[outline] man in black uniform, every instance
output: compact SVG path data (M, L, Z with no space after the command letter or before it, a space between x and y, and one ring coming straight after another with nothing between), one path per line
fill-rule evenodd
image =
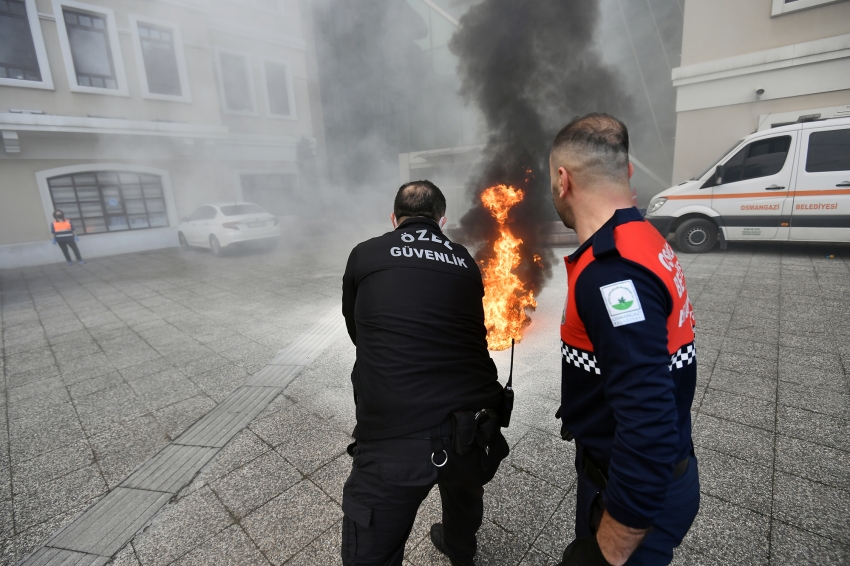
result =
M476 551L475 535L483 519L483 485L490 481L509 448L497 425L502 393L495 366L487 350L482 300L484 292L480 269L464 247L451 241L441 232L447 202L439 189L427 180L404 184L397 193L391 221L395 230L357 245L351 252L343 279L343 311L348 332L358 354L352 374L356 407L355 444L349 449L355 460L343 493L342 559L346 566L396 566L402 563L404 548L419 506L434 485L439 485L444 521L431 527L431 538L436 547L450 558L453 565L471 565Z

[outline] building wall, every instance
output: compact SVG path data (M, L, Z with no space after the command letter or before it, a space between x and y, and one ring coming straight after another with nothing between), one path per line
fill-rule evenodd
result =
M714 163L739 139L758 130L762 120L770 120L769 115L787 112L805 114L810 110L850 105L850 1L824 3L781 15L772 15L775 6L782 7L792 5L772 0L686 0L682 57L682 66L673 70L673 83L677 90L677 121L673 175L674 184L698 175ZM819 0L797 0L804 6Z
M805 96L763 101L753 103L711 108L679 113L676 140L676 159L673 175L674 185L699 175L716 162L739 140L757 130L759 126L760 117L767 114L837 106L850 104L850 91L839 91Z
M846 34L850 20L850 2L844 1L816 6L808 9L771 17L773 0L686 0L685 6L681 64L685 66L763 50Z
M52 246L49 226L52 203L43 178L46 171L63 167L111 164L114 169L145 167L161 170L169 188L168 209L170 225L164 228L84 235L79 246L88 257L177 245L177 221L201 204L241 199L240 174L282 174L297 179L296 142L302 138L313 139L313 123L322 124L317 88L310 89L307 51L299 0L278 0L278 11L258 7L267 3L253 0L87 0L83 3L114 10L120 50L112 55L124 65L128 95L73 92L69 83L52 0L36 0L39 26L43 36L53 83L53 90L0 85L0 130L18 136L19 152L12 144L0 142L0 268L59 261L62 255ZM145 96L140 71L145 65L138 57L133 30L133 15L179 26L191 97L188 101L156 100ZM222 102L217 55L219 48L247 54L253 83L255 112L248 115L229 113ZM263 65L266 60L288 64L296 112L290 118L270 115ZM44 112L45 116L8 113L10 109Z

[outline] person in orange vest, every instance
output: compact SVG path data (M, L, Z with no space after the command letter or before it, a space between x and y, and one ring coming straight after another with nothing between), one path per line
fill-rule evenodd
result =
M80 252L76 243L79 239L75 233L73 225L70 220L65 218L63 211L57 210L53 213L54 221L51 226L51 231L54 236L53 241L54 245L59 245L64 255L69 266L74 265L68 250L69 246L73 251L78 263L82 265L86 263L81 257Z

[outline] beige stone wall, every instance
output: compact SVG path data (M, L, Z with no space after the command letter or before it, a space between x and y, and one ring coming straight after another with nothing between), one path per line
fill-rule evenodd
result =
M35 173L42 169L75 164L68 161L50 161L48 166L45 162L18 160L2 162L2 177L0 177L0 243L5 244L19 243L51 239L49 225L45 215L36 180Z
M850 33L850 0L815 7L771 18L772 0L686 0L685 5L681 66L683 66Z
M845 105L850 103L850 91L838 91L827 93L705 109L678 113L673 179L674 185L700 174L719 159L738 140L758 130L760 115Z

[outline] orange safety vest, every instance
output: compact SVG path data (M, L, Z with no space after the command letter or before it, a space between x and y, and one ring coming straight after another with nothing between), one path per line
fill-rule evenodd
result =
M61 237L73 236L71 221L65 220L63 221L54 221L53 226L54 232L54 236L58 238Z

